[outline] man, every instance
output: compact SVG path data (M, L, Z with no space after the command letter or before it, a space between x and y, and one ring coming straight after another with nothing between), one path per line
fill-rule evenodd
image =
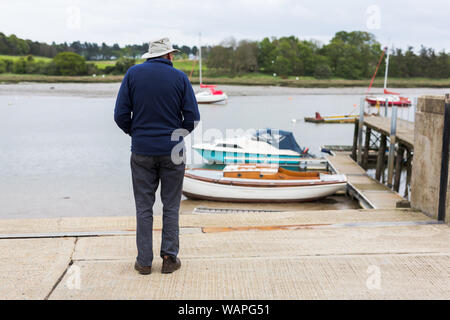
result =
M185 166L182 152L172 152L175 146L178 151L184 136L190 133L200 119L198 107L192 87L186 75L173 67L172 61L175 50L167 37L149 43L149 51L141 57L148 60L130 68L123 79L117 98L114 114L115 122L124 132L132 136L131 155L131 168L137 219L137 231L136 240L138 253L134 268L141 274L150 274L153 258L152 239L153 217L153 206L155 199L155 193L161 181L161 198L163 205L163 220L162 239L160 255L163 259L162 273L171 273L181 267L181 262L177 256L179 251L179 211ZM185 133L181 135L175 133L181 130Z

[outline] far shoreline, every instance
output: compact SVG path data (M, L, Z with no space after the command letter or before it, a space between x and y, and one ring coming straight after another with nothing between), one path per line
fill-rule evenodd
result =
M317 79L310 77L289 78L285 79L278 77L265 77L243 75L235 77L204 77L203 82L207 84L227 85L248 86L261 86L278 87L301 88L339 88L368 87L370 83L370 79L365 79L355 80L335 78L327 79ZM85 76L57 76L26 74L0 74L0 84L14 84L26 82L37 83L119 83L123 80L123 75L107 75ZM444 79L414 78L393 78L388 80L388 88L450 88L450 78ZM373 88L383 88L383 78L377 78L373 84ZM191 78L192 85L199 84L199 78Z
M21 82L17 83L0 83L0 96L30 97L37 96L65 96L76 97L99 98L115 98L120 86L120 82L109 82L105 83L99 82L84 83L76 82ZM341 87L293 87L270 85L232 85L224 84L219 86L229 97L262 96L289 96L312 95L350 95L363 96L367 95L367 86ZM400 88L390 87L390 91L399 92L405 96L432 95L443 95L450 91L450 86L446 88L428 88L424 87L416 88ZM382 94L384 89L377 87L370 89L370 94ZM193 84L194 92L200 89L198 84Z

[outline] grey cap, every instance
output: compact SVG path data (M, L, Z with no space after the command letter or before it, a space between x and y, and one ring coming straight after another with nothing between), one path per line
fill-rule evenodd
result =
M162 56L171 52L179 52L179 50L173 48L169 38L165 37L157 40L151 41L149 43L149 51L141 56L144 59L153 58Z

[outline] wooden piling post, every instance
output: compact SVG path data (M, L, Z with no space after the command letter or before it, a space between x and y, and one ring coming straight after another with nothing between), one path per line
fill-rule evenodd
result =
M440 180L439 196L438 211L438 221L446 221L446 200L448 188L449 163L450 137L450 94L445 94L444 117L444 121L442 143L441 167Z
M394 186L394 191L398 192L399 191L402 166L405 148L400 144L398 146L397 153L395 161L395 167Z
M359 124L359 120L357 119L355 119L354 135L353 139L353 143L352 154L351 156L354 161L357 161L357 156L358 138Z
M412 164L412 153L410 149L408 147L406 150L407 163L406 164L406 179L404 196L407 200L408 199L409 193L409 189L411 182Z
M370 146L371 128L367 126L366 125L365 143L365 147L362 162L362 166L366 171L368 167L368 165L369 152Z
M389 116L388 115L388 100L386 97L385 101L384 116L385 117Z
M383 172L385 165L385 155L387 142L387 138L385 134L381 134L380 143L380 145L378 149L377 159L376 170L375 176L377 181L380 181L382 172Z
M360 103L360 113L359 120L358 139L358 143L357 162L360 166L362 162L362 145L363 143L362 138L362 134L364 122L364 116L365 102L364 98L361 98Z
M392 184L394 169L394 163L395 149L396 141L397 119L397 106L394 105L392 108L391 122L390 131L390 143L388 161L388 177L387 184L389 188L392 188Z

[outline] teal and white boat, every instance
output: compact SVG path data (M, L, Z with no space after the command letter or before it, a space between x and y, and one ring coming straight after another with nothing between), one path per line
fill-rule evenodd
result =
M271 163L283 165L298 165L306 158L312 157L308 152L308 148L301 148L297 143L292 132L273 129L262 129L257 131L254 135L221 140L217 140L212 143L206 143L194 145L193 149L201 155L206 160L210 163L221 163L225 164L232 163Z

